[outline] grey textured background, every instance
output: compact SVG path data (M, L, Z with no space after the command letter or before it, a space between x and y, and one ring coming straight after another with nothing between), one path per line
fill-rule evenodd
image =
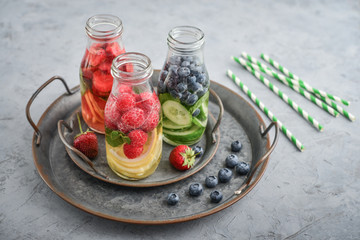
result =
M267 53L314 86L352 101L348 110L356 116L360 116L358 79L360 75L359 57L360 53L360 1L185 1L148 1L142 0L104 1L86 0L69 1L1 0L0 5L1 86L0 96L0 239L192 239L196 237L200 239L360 239L360 206L359 119L352 123L343 117L334 118L294 92L269 78L285 92L324 125L324 132L319 133L257 80L231 60L230 56L246 51L259 59L260 52ZM161 69L167 50L166 37L169 30L176 25L193 25L202 29L206 35L205 58L211 79L231 88L246 98L225 75L226 68L232 69L246 84L302 142L307 149L302 154L282 135L264 176L254 190L234 205L214 215L190 222L164 226L142 226L109 221L83 212L65 202L50 190L39 176L33 163L31 144L33 132L25 117L25 104L32 94L44 81L54 75L62 75L71 87L79 84L78 69L85 47L85 37L84 26L87 18L98 13L109 13L117 15L123 20L124 28L123 40L127 51L136 51L144 53L152 59L154 68ZM31 110L33 118L37 121L48 105L65 90L58 82L46 89L35 102Z

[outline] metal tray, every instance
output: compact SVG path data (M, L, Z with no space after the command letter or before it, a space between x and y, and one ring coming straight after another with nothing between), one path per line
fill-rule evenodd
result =
M31 97L26 107L26 113L28 120L35 130L32 143L34 162L39 174L48 186L59 196L69 203L89 213L112 220L140 224L163 224L181 222L199 218L213 214L235 203L252 190L261 178L268 164L269 156L276 146L278 135L278 128L276 123L272 123L265 129L265 123L252 106L239 95L215 82L211 81L211 87L220 97L224 105L224 111L220 131L221 138L216 152L212 160L195 174L167 185L152 187L135 187L121 186L95 178L78 167L67 154L58 134L57 122L62 119L68 119L79 108L80 98L77 87L70 90L67 86L65 81L61 77L55 76L43 84ZM204 183L206 176L217 175L218 171L225 166L225 157L231 153L230 143L238 138L243 144L243 148L238 155L241 161L248 162L251 166L251 172L246 176L240 176L234 172L232 179L229 183L219 183L215 189L223 193L223 199L219 204L211 203L209 196L214 189L206 188ZM61 80L64 84L67 92L55 100L42 115L36 126L32 120L30 114L30 108L33 101L40 92L55 79ZM198 197L191 197L188 193L189 185L194 182L199 182L203 184L204 188L203 194ZM176 192L181 199L176 206L168 206L166 202L167 195L172 192ZM210 97L209 110L215 115L220 114L213 97ZM275 128L275 135L271 145L268 132L271 128ZM159 71L155 71L152 81L156 81Z

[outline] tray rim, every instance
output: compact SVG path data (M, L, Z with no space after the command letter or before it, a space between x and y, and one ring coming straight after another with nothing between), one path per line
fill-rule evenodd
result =
M40 176L49 188L61 198L65 201L83 211L96 216L111 220L120 222L136 224L153 225L170 224L188 221L198 219L207 216L211 215L225 209L230 206L237 202L249 193L258 183L264 174L267 167L270 154L262 164L257 175L252 184L247 187L238 195L229 201L220 204L215 207L204 212L198 213L195 215L180 217L180 218L161 220L146 220L132 219L112 216L107 214L89 209L75 201L72 200L70 196L62 192L53 185L51 184L51 180L48 175L44 173L42 167L38 163L38 159L36 153L36 133L35 130L33 134L32 145L33 161ZM235 95L247 104L252 110L255 114L261 125L266 126L264 121L256 109L245 99L239 94L227 87L215 81L211 81L211 84L215 84L221 87ZM61 95L50 104L40 117L36 126L40 127L45 117L52 107L60 101L63 97L67 95L66 93ZM266 134L266 150L270 150L270 139L269 134ZM75 86L70 90L73 91L79 88L79 86Z

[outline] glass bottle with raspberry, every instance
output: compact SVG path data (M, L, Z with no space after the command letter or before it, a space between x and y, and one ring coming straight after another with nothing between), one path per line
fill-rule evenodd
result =
M107 162L111 169L118 175L123 178L131 180L136 180L144 178L152 174L156 169L160 161L162 152L162 140L161 107L160 102L156 94L150 81L153 71L150 59L141 53L129 52L120 55L113 60L111 71L114 81L111 92L105 107L105 134Z
M112 62L115 57L125 52L124 46L122 40L122 34L123 30L122 21L116 16L105 14L95 15L87 20L85 29L87 34L87 44L84 56L81 62L80 71L81 105L82 115L84 120L91 129L100 133L105 133L104 122L104 108L112 87L113 82L113 78L110 72Z

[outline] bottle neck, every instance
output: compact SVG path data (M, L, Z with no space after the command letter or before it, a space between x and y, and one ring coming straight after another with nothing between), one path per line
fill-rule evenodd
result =
M117 17L113 15L105 14L100 14L92 17L87 20L85 28L87 35L92 39L100 41L112 41L119 38L122 35L123 29L122 21Z
M146 82L151 77L153 73L153 69L151 64L151 60L145 55L140 53L132 52L128 52L120 55L113 60L111 68L111 73L114 79L120 82L124 82L134 84L140 84Z
M180 26L174 28L169 32L167 40L168 45L170 50L176 54L183 55L202 55L202 53L204 42L204 33L199 29L195 27L189 26Z

